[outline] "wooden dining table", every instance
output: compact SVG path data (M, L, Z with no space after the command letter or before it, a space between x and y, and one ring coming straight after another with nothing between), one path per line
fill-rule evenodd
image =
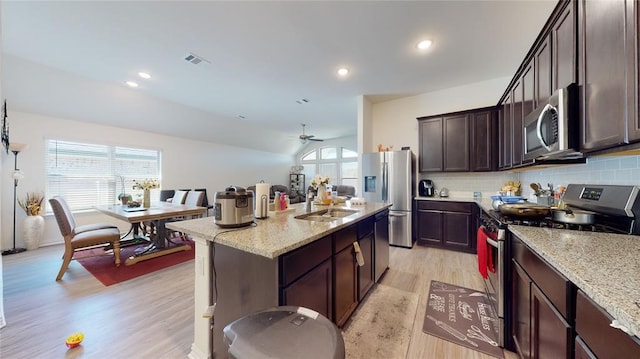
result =
M134 255L126 259L125 265L131 265L146 260L177 252L191 249L190 245L185 243L179 244L172 242L165 225L169 220L186 217L200 216L207 211L206 207L179 205L175 205L167 203L152 204L149 208L132 208L122 205L116 205L96 206L95 209L102 213L129 223L135 226L145 222L153 222L155 229L155 233L150 236L148 245L136 251Z

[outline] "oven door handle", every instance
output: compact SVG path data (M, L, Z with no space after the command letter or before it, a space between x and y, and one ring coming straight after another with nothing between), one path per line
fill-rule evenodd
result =
M496 248L498 248L498 242L490 238L488 238L486 239L487 243Z

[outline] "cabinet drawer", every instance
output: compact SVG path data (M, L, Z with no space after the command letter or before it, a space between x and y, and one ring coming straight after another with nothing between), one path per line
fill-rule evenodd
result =
M471 213L472 209L475 204L471 203L463 202L434 201L425 200L419 200L417 206L419 210L434 210L443 211L456 212Z
M569 323L573 323L572 307L572 301L573 285L568 279L558 272L545 261L532 251L517 237L513 236L512 241L513 258L518 262L531 278Z
M599 358L640 358L640 342L637 337L632 337L620 330L609 326L613 318L583 293L580 289L577 294L576 305L576 332L582 338L589 349Z
M331 256L331 236L327 236L287 254L283 255L280 260L280 286L286 286Z
M343 249L353 244L353 242L357 241L357 225L354 224L346 228L339 231L334 234L334 254L339 252Z

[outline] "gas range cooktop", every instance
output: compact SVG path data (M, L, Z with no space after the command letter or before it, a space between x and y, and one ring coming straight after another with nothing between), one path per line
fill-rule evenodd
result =
M593 224L575 224L554 221L552 217L538 218L533 219L508 216L494 210L488 212L489 216L496 225L520 225L596 232L640 235L640 188L636 186L569 184L563 198L569 208L587 210L595 213Z

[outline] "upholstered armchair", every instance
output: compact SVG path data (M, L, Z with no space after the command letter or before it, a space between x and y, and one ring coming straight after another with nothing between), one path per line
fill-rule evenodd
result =
M63 257L63 263L55 280L60 280L66 271L72 259L75 252L81 250L103 244L112 246L115 259L116 266L120 266L120 231L116 226L106 223L98 223L80 226L77 226L74 218L65 200L61 197L55 197L49 200L49 201L58 225L60 232L64 239L65 245L65 251Z

